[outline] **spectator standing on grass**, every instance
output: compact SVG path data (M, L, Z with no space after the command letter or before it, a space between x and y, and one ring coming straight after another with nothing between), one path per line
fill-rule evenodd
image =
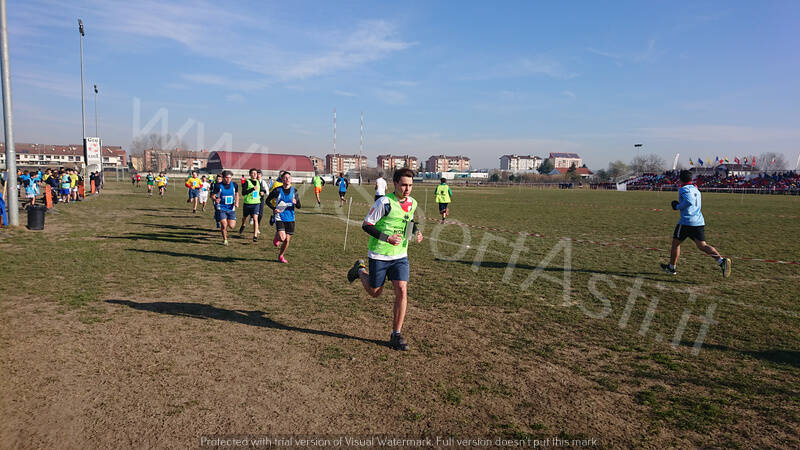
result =
M389 343L392 348L398 350L408 350L408 345L401 333L407 306L407 292L410 269L407 252L409 240L414 237L417 243L422 243L423 237L413 217L418 203L410 196L412 189L414 172L406 167L395 172L393 178L394 192L376 200L363 222L362 229L370 235L368 250L368 270L364 260L357 260L347 274L347 278L350 283L360 278L363 287L370 296L377 297L381 294L387 277L392 283L395 297L393 311L393 329Z
M273 244L280 247L278 258L279 262L286 264L289 262L285 259L285 255L295 231L295 209L302 208L297 190L292 185L292 178L290 172L284 172L281 179L281 186L272 190L267 199L267 203L273 211L275 219L276 233Z
M239 204L239 194L237 184L233 181L233 175L231 171L225 170L222 174L222 178L221 182L217 183L211 195L216 207L215 217L220 226L223 241L223 245L228 246L228 230L234 230L236 223L236 210Z
M375 181L375 195L374 199L375 201L382 197L386 195L387 183L383 176L383 172L379 172L378 177Z
M61 183L60 185L61 189L60 191L61 201L67 204L69 204L71 200L71 178L68 171L62 170L60 173L60 179Z
M27 177L24 182L24 186L26 202L26 206L34 206L36 197L39 193L39 189L38 184L34 178Z
M78 189L79 179L78 174L76 169L70 169L70 186L71 196L73 201L79 201L78 194Z
M436 188L435 193L435 200L438 205L440 216L441 214L441 223L444 224L446 219L449 215L449 205L451 201L452 194L452 190L447 184L446 178L441 178L441 184Z
M704 231L705 222L701 210L702 205L700 192L692 182L692 172L683 169L680 173L681 188L679 190L679 201L672 201L672 209L680 211L680 219L674 230L669 264L661 264L661 269L672 275L677 275L676 266L680 253L680 245L687 237L692 239L699 250L714 258L721 270L724 278L730 277L732 266L730 258L723 258L715 248L706 243Z
M340 207L342 207L344 203L347 190L349 186L349 181L345 178L343 173L340 172L339 177L334 184L340 188L338 190L340 198Z

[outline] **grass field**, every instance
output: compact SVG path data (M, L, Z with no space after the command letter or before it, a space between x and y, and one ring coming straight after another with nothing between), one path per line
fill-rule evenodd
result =
M0 447L198 447L202 436L302 434L491 439L595 439L604 447L799 447L800 432L800 266L758 260L800 261L800 197L703 194L708 242L733 259L733 277L724 280L714 262L687 242L675 277L660 272L678 215L668 207L675 193L532 190L512 188L454 188L451 224L424 221L425 242L410 247L411 277L405 335L412 349L399 353L384 346L391 330L391 290L374 300L344 277L353 260L365 257L367 236L359 226L373 194L355 192L347 248L343 250L347 206L340 211L332 188L325 188L323 209L312 208L312 193L306 190L286 266L277 263L268 228L258 245L251 242L252 232L224 247L209 213L192 215L182 188L170 192L167 199L149 198L129 185L112 183L103 195L75 205L59 205L48 215L45 231L3 230L0 234L0 350ZM417 186L413 195L435 220L432 187Z

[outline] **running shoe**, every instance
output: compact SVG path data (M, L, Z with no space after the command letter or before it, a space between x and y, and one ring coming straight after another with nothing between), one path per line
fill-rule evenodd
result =
M258 236L254 236L253 238L253 242L255 243L258 242Z
M730 258L724 258L722 262L719 264L721 268L723 275L724 278L727 278L731 276L732 267L732 263Z
M281 240L277 239L277 238L273 240L273 243L275 247L279 247L280 245Z
M285 258L285 257L281 255L278 259L279 261L280 262L284 264L288 264L288 262Z
M667 273L672 275L676 275L677 273L678 272L674 269L671 269L668 264L661 263L661 267L663 271Z
M361 268L366 268L365 261L359 258L349 270L347 274L347 278L350 283L354 281L359 278L359 272Z
M392 349L404 351L408 351L408 345L404 338L402 337L401 333L393 333L390 338L389 345Z
M227 239L223 241L223 245L226 246L230 245L229 244Z

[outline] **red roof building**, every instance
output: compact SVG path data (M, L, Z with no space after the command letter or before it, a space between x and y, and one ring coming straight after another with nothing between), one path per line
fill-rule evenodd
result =
M236 176L247 174L250 168L254 168L262 170L265 177L268 176L277 177L280 171L290 171L295 178L309 178L314 176L314 165L309 157L301 155L266 153L251 153L239 152L219 151L210 153L207 166L208 172L219 172L223 170L231 170Z

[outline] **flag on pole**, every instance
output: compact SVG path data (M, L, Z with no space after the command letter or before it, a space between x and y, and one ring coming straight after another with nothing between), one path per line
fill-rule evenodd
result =
M694 166L694 164L691 158L689 158L689 162L690 166Z
M740 164L740 159L737 157L735 157L734 161L736 164Z
M725 163L729 163L730 162L728 157L725 157L724 159Z
M702 166L704 165L704 163L702 159L698 157L698 159L697 160L699 165Z

